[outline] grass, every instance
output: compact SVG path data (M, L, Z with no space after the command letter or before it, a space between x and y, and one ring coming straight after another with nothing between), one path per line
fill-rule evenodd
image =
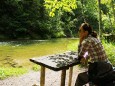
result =
M102 42L108 57L113 66L115 66L115 43L109 42L109 43L103 40Z
M23 74L27 72L27 70L22 68L0 68L0 79L4 79L8 77L15 76L17 76Z
M39 67L36 63L34 66L33 64L32 70L37 71L41 70L40 69L40 65Z

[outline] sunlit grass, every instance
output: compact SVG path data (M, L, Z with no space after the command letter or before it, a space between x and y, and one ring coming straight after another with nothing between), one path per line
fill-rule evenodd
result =
M103 40L103 42L102 42L108 57L110 61L113 65L114 67L115 65L115 43L113 43L109 42L109 43Z
M36 64L32 67L32 70L36 71L40 70L41 67Z
M0 68L0 79L4 79L11 76L17 76L23 74L27 72L27 70L23 68L2 68L4 67Z

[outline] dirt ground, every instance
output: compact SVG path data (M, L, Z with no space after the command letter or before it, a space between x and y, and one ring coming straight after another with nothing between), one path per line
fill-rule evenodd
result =
M39 82L40 84L40 71L36 72L35 71L31 71L23 75L16 77L11 77L4 80L0 80L0 86L40 86ZM61 71L56 71L58 72L54 71L51 70L47 69L46 69L45 84L45 86L60 86L61 77L60 79L61 75ZM78 73L83 72L81 71L85 71L85 70L80 68L77 66L75 66L73 70L72 85L70 86L74 86L76 78L77 78ZM65 86L68 86L68 82L69 72L67 69L66 76Z

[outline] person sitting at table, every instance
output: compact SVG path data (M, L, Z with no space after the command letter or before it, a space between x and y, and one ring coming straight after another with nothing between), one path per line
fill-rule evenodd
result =
M78 61L79 59L80 63L83 63L88 59L89 62L93 64L93 63L98 62L104 62L109 63L108 58L105 51L103 46L102 45L101 41L97 38L97 34L95 30L94 32L93 29L89 24L85 22L86 23L82 23L79 29L79 36L80 38L78 48ZM85 72L78 74L78 76L75 83L75 86L82 86L88 83L89 81L90 83L89 76L90 76L88 71L86 72ZM97 69L100 70L101 73L103 71L104 72L112 70L112 66L110 64L108 65L103 65L105 64L101 65L100 68L101 66L104 68L101 68ZM97 71L95 67L94 70L95 71ZM90 65L91 64L87 65L90 66Z

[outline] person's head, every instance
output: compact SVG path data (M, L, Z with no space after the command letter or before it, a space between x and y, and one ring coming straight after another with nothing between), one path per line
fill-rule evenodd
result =
M78 33L84 37L88 37L86 36L90 35L94 37L97 38L97 34L95 30L94 32L92 27L90 27L92 26L87 23L82 23L79 29L80 33Z

